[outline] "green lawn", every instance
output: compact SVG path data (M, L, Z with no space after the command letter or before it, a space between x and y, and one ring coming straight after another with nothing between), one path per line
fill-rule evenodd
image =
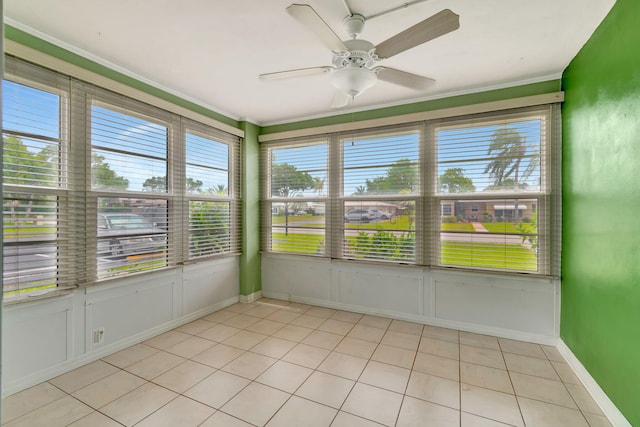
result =
M101 278L113 277L123 275L158 269L166 266L167 265L164 254L162 254L162 259L153 259L153 257L147 261L135 261L128 264L108 269L98 273L98 277Z
M441 223L441 231L445 231L466 232L472 233L476 231L471 223Z
M22 237L55 237L57 231L56 227L46 226L38 226L34 225L26 227L24 226L18 227L5 225L3 228L3 234L5 239L17 238Z
M518 228L519 224L515 224L515 225L511 222L492 222L484 223L483 221L482 225L491 233L522 233ZM526 228L524 229L533 234L537 233L537 230L534 224L525 223Z
M20 288L15 290L9 291L5 291L4 294L5 297L9 297L24 294L28 294L48 289L53 289L57 287L54 279L46 280L28 283L22 284ZM7 286L7 288L11 288L14 286Z
M494 269L504 269L522 271L537 271L537 256L535 252L521 245L513 244L485 243L485 244L444 241L441 246L441 265L475 267ZM290 234L286 237L284 233L272 233L272 248L273 252L308 254L317 254L324 252L324 236L319 234ZM349 236L347 240L352 243L356 237Z
M345 222L344 227L346 229L371 229L376 230L376 229L400 231L404 231L413 230L415 226L414 225L413 219L406 215L396 216L388 220L367 223L351 222Z
M345 222L345 229L381 229L403 231L413 229L414 225L409 216L394 216L392 219L367 223L351 222ZM288 218L288 225L296 227L319 228L325 228L325 216L315 216L308 214L306 215L290 215ZM281 226L285 225L285 215L272 215L272 225L277 226Z
M531 250L520 245L491 243L484 244L461 242L457 242L443 241L441 247L441 265L462 266L529 271L537 271L537 255Z
M285 233L272 233L272 251L277 252L307 254L324 253L324 235L320 234L298 234L290 233L286 236Z
M310 214L304 215L288 215L288 225L293 226L313 228L325 228L325 216L314 216ZM285 215L272 215L272 225L283 226L285 225Z

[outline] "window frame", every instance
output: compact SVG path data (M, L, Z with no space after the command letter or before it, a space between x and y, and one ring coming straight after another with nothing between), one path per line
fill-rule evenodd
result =
M22 138L29 138L57 142L58 157L56 165L56 171L57 179L54 185L40 185L3 182L3 208L8 195L33 195L53 198L55 202L56 222L56 232L53 239L42 239L23 242L19 241L9 244L3 239L3 247L5 252L8 247L16 247L16 254L22 249L45 244L54 244L56 257L55 261L53 281L51 285L39 286L26 282L22 284L18 283L15 289L3 290L4 296L13 299L26 294L48 292L71 287L72 277L60 269L60 253L68 244L65 238L59 232L66 227L65 222L60 220L66 209L65 201L68 197L70 190L68 179L68 165L67 161L69 149L69 120L68 109L70 101L70 91L68 79L58 75L49 73L36 66L10 58L6 58L5 65L5 72L3 80L35 90L54 95L58 97L58 137L54 138L39 134L35 132L25 132L3 127L3 136ZM18 269L16 276L18 281L21 276ZM22 277L30 277L32 273L28 273ZM2 266L7 266L6 259ZM3 278L6 273L3 268Z
M184 194L184 201L183 218L186 218L186 229L184 235L182 247L184 255L184 263L194 262L222 256L235 255L240 254L241 226L241 179L240 175L241 149L240 138L226 133L207 125L188 119L182 119L182 128L181 133L184 137L184 148L183 152L184 176L181 183ZM186 159L188 134L220 144L226 145L228 151L227 164L227 190L226 195L199 193L195 194L186 191L187 179L186 171L188 163ZM228 236L229 246L222 251L209 253L199 256L192 256L190 252L190 239L191 233L190 202L201 202L224 203L228 204L229 214Z
M512 191L505 188L500 190L451 193L439 191L438 185L434 186L433 203L438 206L444 201L449 200L453 202L467 201L478 203L504 200L505 205L511 201L515 203L519 200L533 200L537 208L538 223L536 229L537 233L534 238L537 245L535 249L536 268L533 272L529 268L511 269L502 269L478 266L475 267L449 264L442 262L443 253L441 235L446 232L439 227L434 226L433 267L514 274L526 274L542 276L550 276L556 274L554 266L557 262L551 252L551 240L560 239L559 233L552 229L552 193L559 192L560 182L552 177L553 171L559 168L559 155L553 150L554 146L559 146L559 135L553 135L557 130L553 115L559 116L559 112L553 104L477 114L470 116L447 118L433 121L429 124L433 129L433 143L436 162L438 157L437 133L439 129L452 129L504 125L506 130L508 125L529 120L540 120L540 153L539 190L524 190L516 189ZM488 233L495 236L503 235L506 243L508 236L520 236L523 245L530 243L523 234L505 232L503 233ZM436 164L433 171L434 182L438 182L438 168ZM553 233L552 239L546 238ZM453 163L452 159L447 161Z
M340 142L344 135L370 135L398 129L418 128L422 133L419 150L420 192L414 196L403 196L416 201L415 262L390 262L397 264L408 264L434 269L465 271L495 274L524 275L539 277L557 277L559 273L559 250L561 234L560 125L560 105L551 101L547 103L538 103L528 106L449 117L441 115L436 119L417 122L406 122L402 125L388 125L348 131L337 131L314 136L313 130L305 130L299 138L280 139L271 136L262 140L261 149L263 158L261 174L265 182L271 174L268 163L265 159L265 152L282 144L294 142L300 144L327 136L330 146L330 181L328 198L331 214L327 213L326 227L327 243L323 258L340 259L351 262L372 262L388 264L388 260L363 260L345 256L341 242L344 231L345 200L390 200L398 197L382 195L370 196L343 195L343 166ZM542 122L540 146L540 189L512 192L460 193L445 194L438 190L438 162L437 129L445 124L449 126L470 121L479 123L510 120L522 120L522 117L540 118ZM461 198L477 205L477 216L482 215L482 203L488 200L524 200L536 207L538 219L537 236L536 271L504 268L453 266L442 263L440 243L441 233L439 222L443 212L442 202L450 201L451 205ZM272 252L269 239L271 203L274 199L268 193L270 188L263 184L262 195L264 228L262 250L267 253Z
M238 256L241 252L241 138L242 130L230 131L228 126L222 125L223 131L211 125L216 121L202 117L205 124L119 93L114 92L11 56L6 54L6 71L4 80L56 94L63 93L60 103L60 142L58 165L58 185L54 187L35 187L4 184L5 194L29 191L55 197L58 220L56 227L56 287L42 292L42 296L55 295L57 290L108 283L119 278L177 267L183 264L204 261L224 256ZM117 190L91 187L91 155L95 145L92 140L92 105L104 108L166 127L167 141L165 146L167 187L161 193L136 190ZM182 186L185 181L186 159L184 150L187 129L197 129L207 137L218 136L227 141L230 148L227 162L229 166L230 192L223 200L230 205L230 251L194 259L188 257L188 224L184 222L188 215L188 196ZM164 233L153 231L148 237L167 235L167 253L162 268L102 278L98 277L98 201L102 198L120 197L167 203L167 229ZM18 301L33 294L27 288L27 292L9 296L5 291L5 301ZM143 238L140 233L132 232L131 238Z
M413 204L414 210L413 230L411 230L411 221L407 222L410 227L406 230L390 226L379 230L381 239L388 238L392 235L404 238L413 235L413 245L408 254L404 251L400 250L396 259L389 259L372 248L370 255L356 256L346 251L347 230L356 231L347 226L347 221L341 221L331 227L336 240L343 242L337 251L338 257L345 260L399 264L420 264L423 253L421 236L423 230L421 222L422 211L419 207L425 187L422 164L425 158L424 147L425 133L423 124L415 123L387 126L380 128L339 133L335 135L332 141L339 153L334 160L336 171L332 176L338 176L339 194L337 195L340 217L344 219L347 213L347 203L367 202L376 207L382 204L391 204L406 203ZM417 135L415 155L417 160L409 165L416 165L417 171L415 178L416 191L408 193L397 192L378 194L344 195L344 189L345 170L350 169L345 167L344 145L348 140L359 139L365 143L369 140L392 138L396 136L408 136ZM368 233L371 246L376 246L376 233ZM385 164L389 171L401 158L394 162ZM404 246L401 240L396 242L397 247ZM373 165L364 168L375 168Z
M273 251L273 238L274 228L278 229L283 227L274 226L273 221L274 205L281 203L288 204L294 200L301 203L324 203L325 218L323 227L312 227L323 230L323 252L306 253L310 256L325 257L332 244L331 236L327 231L327 218L332 215L331 203L328 196L331 190L327 190L324 196L277 197L272 194L273 175L271 171L274 150L282 150L326 145L326 156L325 160L326 170L326 177L324 183L324 189L335 185L335 181L332 177L331 152L331 144L326 137L321 136L308 138L282 141L264 146L261 150L261 171L269 170L269 174L263 175L261 193L263 234L260 245L268 252L287 254L293 254L300 253L285 250ZM285 233L288 233L288 226L285 226ZM295 242L303 245L305 242Z

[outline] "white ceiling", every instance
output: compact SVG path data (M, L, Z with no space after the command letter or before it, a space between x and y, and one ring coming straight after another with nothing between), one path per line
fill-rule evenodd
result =
M235 119L244 119L264 125L366 109L557 78L610 10L616 0L430 0L367 22L361 37L376 44L445 8L460 14L460 29L384 61L385 65L436 79L436 84L422 93L381 81L357 98L351 106L332 111L330 105L334 92L327 75L266 82L258 79L258 74L297 68L330 65L332 54L313 36L284 11L292 0L4 0L6 22L47 40ZM305 0L320 14L339 36L346 39L341 22L347 12L343 0ZM347 0L353 11L369 15L404 4L409 0Z

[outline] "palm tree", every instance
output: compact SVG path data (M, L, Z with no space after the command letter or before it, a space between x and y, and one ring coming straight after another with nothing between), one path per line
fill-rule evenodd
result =
M313 188L313 192L319 195L320 196L324 195L324 187L326 178L324 176L323 178L315 177L314 179Z
M539 157L534 153L528 154L529 147L527 144L526 137L522 136L517 129L505 125L493 132L488 150L488 155L493 156L494 160L487 164L484 173L489 173L494 180L493 186L497 188L506 188L504 184L509 181L513 180L513 189L516 191L521 188L520 181L529 178L539 165ZM516 222L518 218L518 199L516 199L514 205L514 212L513 221ZM521 170L524 165L527 160L525 171Z
M519 188L519 182L528 178L537 168L539 161L539 157L535 156L527 157L528 146L525 137L522 136L518 130L505 125L505 126L493 132L488 150L488 155L493 156L494 160L487 164L484 173L489 173L494 180L494 186L501 187L504 181L510 178L513 180L515 190ZM525 157L530 159L524 171L521 172L521 166Z
M213 192L218 195L226 195L227 193L227 187L223 184L218 184L213 188Z
M365 186L357 186L353 195L362 195L366 194L367 191Z

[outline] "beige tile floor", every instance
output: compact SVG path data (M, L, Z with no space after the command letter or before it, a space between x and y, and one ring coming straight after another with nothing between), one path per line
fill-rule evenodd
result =
M249 304L236 304L9 397L3 400L2 425L8 427L31 426L105 426L202 427L281 426L321 427L410 426L478 427L507 426L611 426L605 417L555 348L384 318L266 299Z

